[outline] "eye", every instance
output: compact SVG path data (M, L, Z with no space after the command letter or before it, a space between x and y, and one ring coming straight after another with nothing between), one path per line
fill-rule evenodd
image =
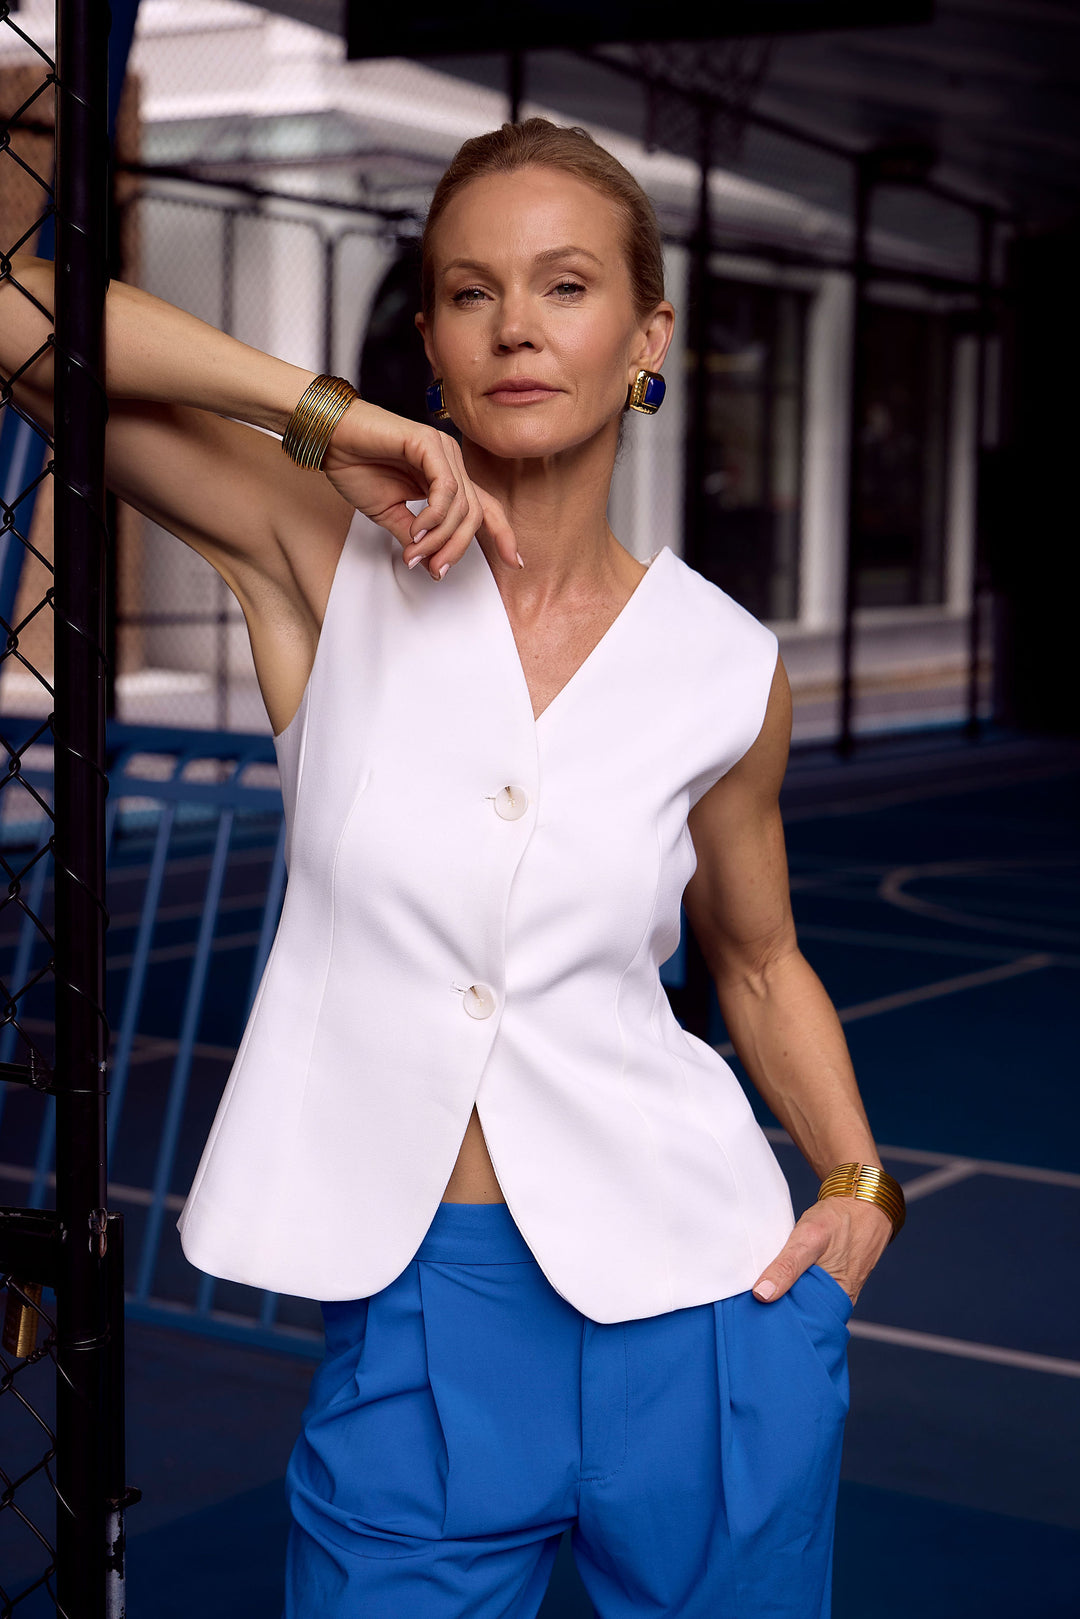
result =
M452 302L463 305L478 302L486 295L481 287L471 286L461 289L453 295Z
M582 284L569 280L564 280L556 285L554 289L557 294L561 297L572 297L585 292L586 288Z

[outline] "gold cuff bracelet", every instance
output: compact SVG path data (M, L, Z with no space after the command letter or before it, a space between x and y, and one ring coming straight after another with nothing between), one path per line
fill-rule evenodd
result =
M874 1166L857 1163L846 1163L835 1167L822 1182L818 1195L818 1201L830 1196L852 1196L876 1204L886 1212L893 1225L890 1243L899 1232L906 1218L906 1204L902 1188L892 1176Z
M350 404L361 396L344 378L319 374L307 387L294 408L282 439L282 448L300 467L320 469L327 446L335 428Z

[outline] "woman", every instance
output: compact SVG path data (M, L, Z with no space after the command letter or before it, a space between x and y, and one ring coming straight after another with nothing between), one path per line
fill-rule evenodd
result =
M431 401L460 427L463 443L379 411L345 386L257 353L138 291L114 284L108 298L109 479L117 492L209 558L241 602L278 751L289 832L289 886L273 953L180 1222L186 1256L212 1274L322 1300L328 1340L288 1468L287 1619L535 1615L564 1529L600 1619L649 1614L820 1619L829 1612L834 1511L847 1400L846 1322L866 1278L903 1220L903 1193L882 1170L834 1009L794 941L778 800L790 734L790 696L773 635L661 544L642 565L611 534L605 508L625 408L655 408L672 327L655 217L636 181L584 133L533 119L466 143L436 190L425 234L420 331L435 379ZM752 1079L823 1181L820 1199L796 1221L782 1173L737 1081L716 1053L677 1026L657 974L676 942L681 900L705 953L729 1033ZM9 371L44 338L45 320L3 287L3 365ZM28 370L17 397L48 420L48 358ZM49 268L21 259L15 276L46 304Z

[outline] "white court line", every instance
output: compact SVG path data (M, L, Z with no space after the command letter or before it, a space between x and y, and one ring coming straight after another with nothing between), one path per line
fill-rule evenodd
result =
M1047 953L1038 953L992 967L885 996L837 1010L840 1023L845 1024L1028 973L1052 965L1054 958ZM729 1041L711 1047L722 1057L735 1055L734 1045Z
M878 1143L878 1151L881 1156L917 1163L945 1166L960 1162L973 1165L977 1173L1030 1181L1035 1183L1057 1185L1080 1190L1080 1173L1076 1173L1007 1162L964 1157L955 1154ZM763 1126L763 1132L773 1144L796 1146L794 1140L784 1128L775 1126Z
M929 1172L910 1181L902 1183L905 1202L909 1203L922 1197L969 1178L979 1173L978 1165L969 1160L959 1159L937 1170Z
M787 784L791 790L791 802L782 810L785 825L819 818L848 816L901 806L934 798L1015 786L1070 774L1076 769L1072 762L1048 761L1017 768L996 778L987 775L975 782L956 776L892 790L871 791L860 797L857 789L840 798L796 803L800 782L797 774L792 774Z
M1038 953L992 967L877 998L838 1010L839 1019L843 1025L891 1011L983 986L1044 968L1052 963L1053 958L1045 953Z
M833 927L809 923L799 923L798 936L813 941L896 950L909 953L977 958L999 961L1016 960L1016 953L1022 946L996 945L979 942L936 939L914 935L885 933L867 929ZM1055 966L1080 967L1080 956L1053 952L1050 964Z
M192 940L185 943L156 947L148 952L145 959L149 965L185 960L195 955L197 941ZM211 942L210 949L212 953L245 948L258 944L261 935L257 930L229 935L216 936ZM110 972L130 968L135 958L132 953L107 958L107 968Z
M1040 866L1053 872L1076 865L1075 856L1033 856L1002 860L953 860L897 867L882 879L878 889L878 898L900 909L977 931L1010 934L1023 934L1049 942L1076 943L1076 932L1033 921L999 919L943 905L907 892L905 885L913 880L945 876L994 877L1014 872L1035 874Z
M888 1343L908 1348L947 1354L959 1357L1080 1379L1080 1361L1049 1356L856 1320L848 1321L851 1335L872 1341Z
M136 1187L110 1181L107 1188L108 1200L144 1207L151 1207L155 1201L152 1189ZM30 1183L36 1178L36 1170L26 1166L0 1163L0 1178L7 1179L20 1183ZM185 1198L178 1194L166 1193L162 1200L164 1208L179 1211L185 1203ZM44 1178L46 1185L55 1186L56 1177L54 1172L49 1172Z

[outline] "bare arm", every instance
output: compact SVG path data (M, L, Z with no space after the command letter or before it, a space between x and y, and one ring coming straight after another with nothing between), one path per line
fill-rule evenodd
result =
M282 432L293 405L313 374L254 350L180 310L133 287L113 281L107 294L105 319L106 389L111 403L107 440L107 477L116 493L200 550L229 580L244 563L270 573L280 565L280 541L299 529L300 513L314 545L344 533L349 511L323 478L299 472L273 440L244 422ZM42 351L14 387L16 403L51 432L54 367L52 351L53 266L46 261L16 255L10 277L0 281L0 369L9 378L36 351Z
M423 562L433 575L458 559L478 532L486 533L508 563L515 561L515 539L499 503L468 479L457 443L446 434L405 420L364 401L354 401L337 424L320 472L299 469L282 451L278 437L314 373L262 353L138 288L114 281L107 291L105 314L105 384L111 407L106 435L106 481L119 496L199 552L219 573L243 609L262 695L275 732L284 728L294 714L311 669L335 567L354 511L359 510L395 535L411 562ZM20 409L51 433L54 372L52 348L53 265L17 254L0 282L0 383L20 373L11 390ZM426 499L427 504L415 517L406 503Z
M840 1162L857 1161L882 1167L859 1091L840 1021L822 984L799 950L790 905L786 852L778 800L790 742L791 702L786 673L779 661L762 731L745 757L700 800L687 818L699 862L684 895L685 910L715 982L720 1008L733 1044L752 1081L820 1178ZM778 1297L811 1262L822 1262L855 1297L892 1233L884 1211L852 1198L830 1198L805 1213L782 1253L762 1275L776 1282Z
M406 421L363 401L351 405L335 432L331 449L338 480L296 467L261 428L282 434L296 402L315 374L263 353L139 289L114 280L108 289L105 320L106 388L110 401L106 475L115 492L203 553L242 599L256 576L306 600L305 578L311 572L317 596L355 509L363 510L408 546L413 532L429 529L421 553L429 557L447 541L462 549L488 514L460 468L457 447L448 436ZM14 387L16 402L50 431L54 360L48 343L53 305L53 267L49 262L17 254L10 277L0 278L0 370L8 378L37 350L44 349ZM494 535L508 561L514 554L493 510ZM403 502L426 495L431 505L415 519Z

